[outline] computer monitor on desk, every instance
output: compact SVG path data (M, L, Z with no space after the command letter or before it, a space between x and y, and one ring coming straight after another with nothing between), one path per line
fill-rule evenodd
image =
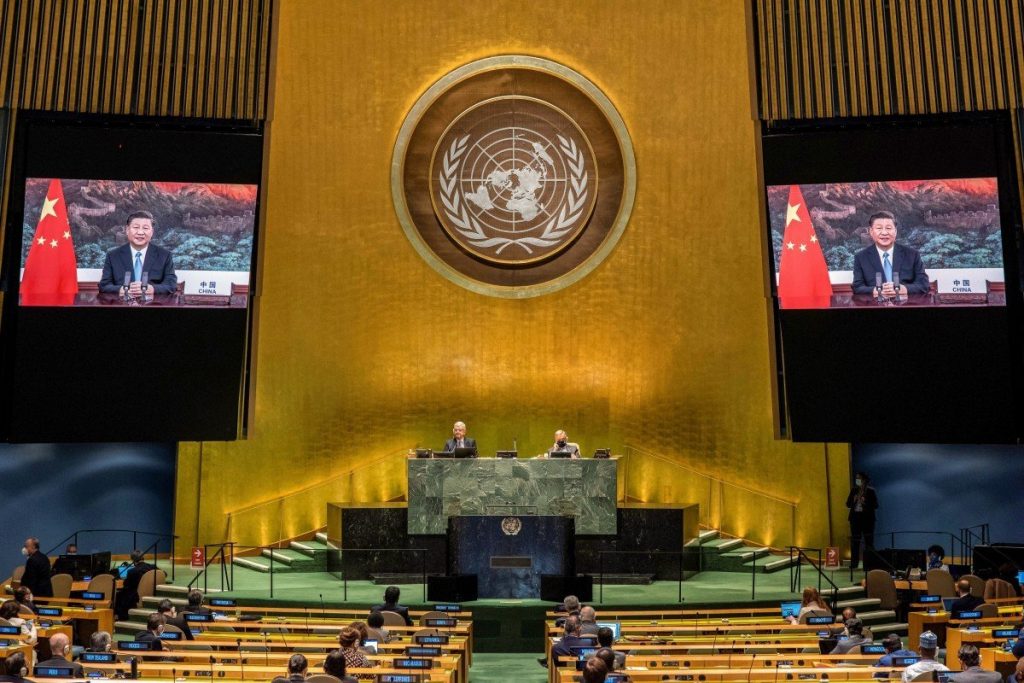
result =
M450 458L454 457L452 451L434 451L432 455L433 458Z
M477 453L475 448L461 447L463 448L455 448L452 452L452 457L457 458L476 458Z
M548 454L548 458L559 459L567 459L572 457L572 454L568 451L554 451Z

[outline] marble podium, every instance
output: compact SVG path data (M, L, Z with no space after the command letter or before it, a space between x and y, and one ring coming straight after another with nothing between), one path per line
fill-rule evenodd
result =
M448 575L473 575L477 577L479 598L535 599L541 596L541 575L575 576L573 518L561 516L452 516L448 523Z
M442 535L447 533L449 517L468 515L550 515L574 518L576 535L615 535L617 528L616 500L617 488L617 459L507 459L489 458L467 459L412 459L408 459L408 534L413 535Z

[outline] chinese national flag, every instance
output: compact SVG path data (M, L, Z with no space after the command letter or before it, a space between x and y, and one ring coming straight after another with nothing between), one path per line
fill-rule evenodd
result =
M78 291L77 272L77 262L61 182L57 179L52 179L48 188L30 250L26 260L20 287L22 305L41 306L72 305Z
M781 308L829 308L832 291L827 266L799 186L793 185L790 190L786 213L786 220L779 269L778 293Z

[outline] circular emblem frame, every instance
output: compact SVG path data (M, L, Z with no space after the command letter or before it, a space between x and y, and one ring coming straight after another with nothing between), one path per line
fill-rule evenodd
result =
M504 534L508 536L513 536L518 535L522 528L522 521L517 517L504 517L501 522L501 528Z
M443 277L476 293L505 298L527 298L555 292L573 284L592 272L613 250L627 225L635 198L636 172L632 143L620 115L599 88L579 73L549 60L521 55L505 55L478 60L457 68L429 87L410 109L397 138L391 166L392 199L405 235L419 255ZM500 123L491 127L507 131L500 140L486 128L487 116ZM504 106L508 113L488 110Z

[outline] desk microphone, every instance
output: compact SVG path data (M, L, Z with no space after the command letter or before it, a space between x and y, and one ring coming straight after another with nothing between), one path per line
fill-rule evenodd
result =
M321 604L322 610L322 618L326 620L326 613L324 601L322 593L319 596Z
M307 632L307 636L309 633L309 614L308 607L304 607L305 625L306 630Z
M279 633L282 637L282 641L284 645L287 650L291 650L290 646L289 646L285 637L286 630L282 627Z
M264 638L265 654L265 665L269 667L269 652L268 633L264 631L262 634Z
M126 295L130 287L131 277L131 271L125 271L123 281L122 289L124 290L122 294Z
M141 276L141 289L144 296L149 288L149 275L148 271L144 271Z
M137 657L133 657L129 659L130 667L130 676L132 680L138 679L138 666Z
M244 666L244 660L242 655L242 651L241 644L242 642L240 638L236 638L236 644L239 656L239 664L241 668L241 673L240 678L245 681Z
M893 276L893 285L895 290L897 294L899 293L900 283L900 276L899 271L894 271Z
M880 297L883 283L883 276L881 272L875 272L875 283L876 295Z

